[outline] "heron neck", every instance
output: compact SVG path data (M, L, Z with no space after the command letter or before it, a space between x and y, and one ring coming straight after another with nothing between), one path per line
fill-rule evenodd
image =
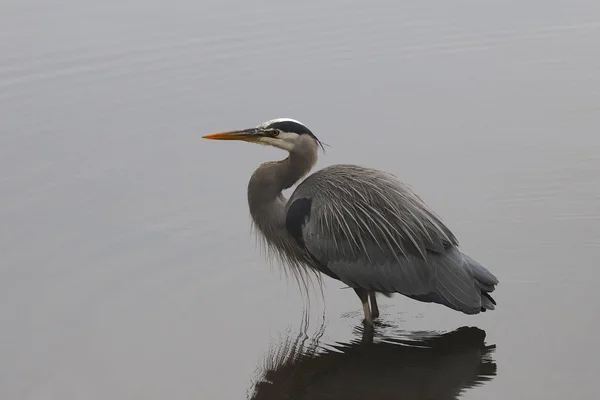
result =
M293 152L285 159L280 161L264 163L255 171L250 180L248 187L248 199L250 212L255 223L262 229L261 225L267 225L271 226L285 224L285 210L286 198L283 196L282 191L291 187L311 170L316 161L316 152Z
M283 190L288 189L309 172L314 164L314 161L307 157L291 153L286 159L279 161L263 163L254 173L251 178L248 187L248 199L251 206L270 203L278 198Z

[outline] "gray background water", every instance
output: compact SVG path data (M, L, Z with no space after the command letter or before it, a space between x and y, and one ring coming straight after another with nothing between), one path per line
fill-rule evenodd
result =
M556 1L300 2L233 2L174 0L73 1L5 0L0 7L0 395L4 399L235 399L247 397L271 348L299 331L306 302L277 266L266 263L251 234L245 194L248 178L258 163L286 156L277 150L242 143L201 141L201 134L256 125L274 117L289 116L305 122L329 146L317 166L350 162L390 171L412 186L439 214L460 239L463 250L491 269L501 281L495 296L499 305L496 311L472 317L398 296L384 301L383 320L401 331L450 331L465 325L485 329L487 343L496 345L497 375L487 384L465 391L464 398L592 399L597 397L600 254L600 5L596 0ZM308 333L316 331L323 313L324 345L353 340L362 315L357 297L337 282L325 280L324 300L313 290Z

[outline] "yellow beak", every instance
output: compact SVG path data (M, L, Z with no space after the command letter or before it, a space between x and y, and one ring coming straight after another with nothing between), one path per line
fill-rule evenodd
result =
M203 136L202 137L206 139L213 140L238 140L251 142L253 141L257 141L261 136L255 128L239 130L225 132L215 133Z

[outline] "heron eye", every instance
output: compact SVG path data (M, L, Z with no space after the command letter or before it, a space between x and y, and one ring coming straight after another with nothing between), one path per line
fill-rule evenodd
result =
M280 133L280 131L276 129L275 128L272 132L272 136L275 137L277 137Z

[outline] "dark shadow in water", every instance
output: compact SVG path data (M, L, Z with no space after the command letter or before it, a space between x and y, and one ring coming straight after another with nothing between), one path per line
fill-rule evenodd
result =
M250 396L251 399L291 399L314 400L349 399L353 400L406 399L456 399L466 389L486 383L496 375L496 366L491 357L496 345L485 345L485 332L477 328L463 327L451 332L441 334L431 333L412 333L404 332L390 338L378 333L378 329L365 331L362 327L356 328L358 338L348 343L320 346L319 341L324 331L322 327L312 339L303 334L295 339L290 337L280 346L270 353Z

